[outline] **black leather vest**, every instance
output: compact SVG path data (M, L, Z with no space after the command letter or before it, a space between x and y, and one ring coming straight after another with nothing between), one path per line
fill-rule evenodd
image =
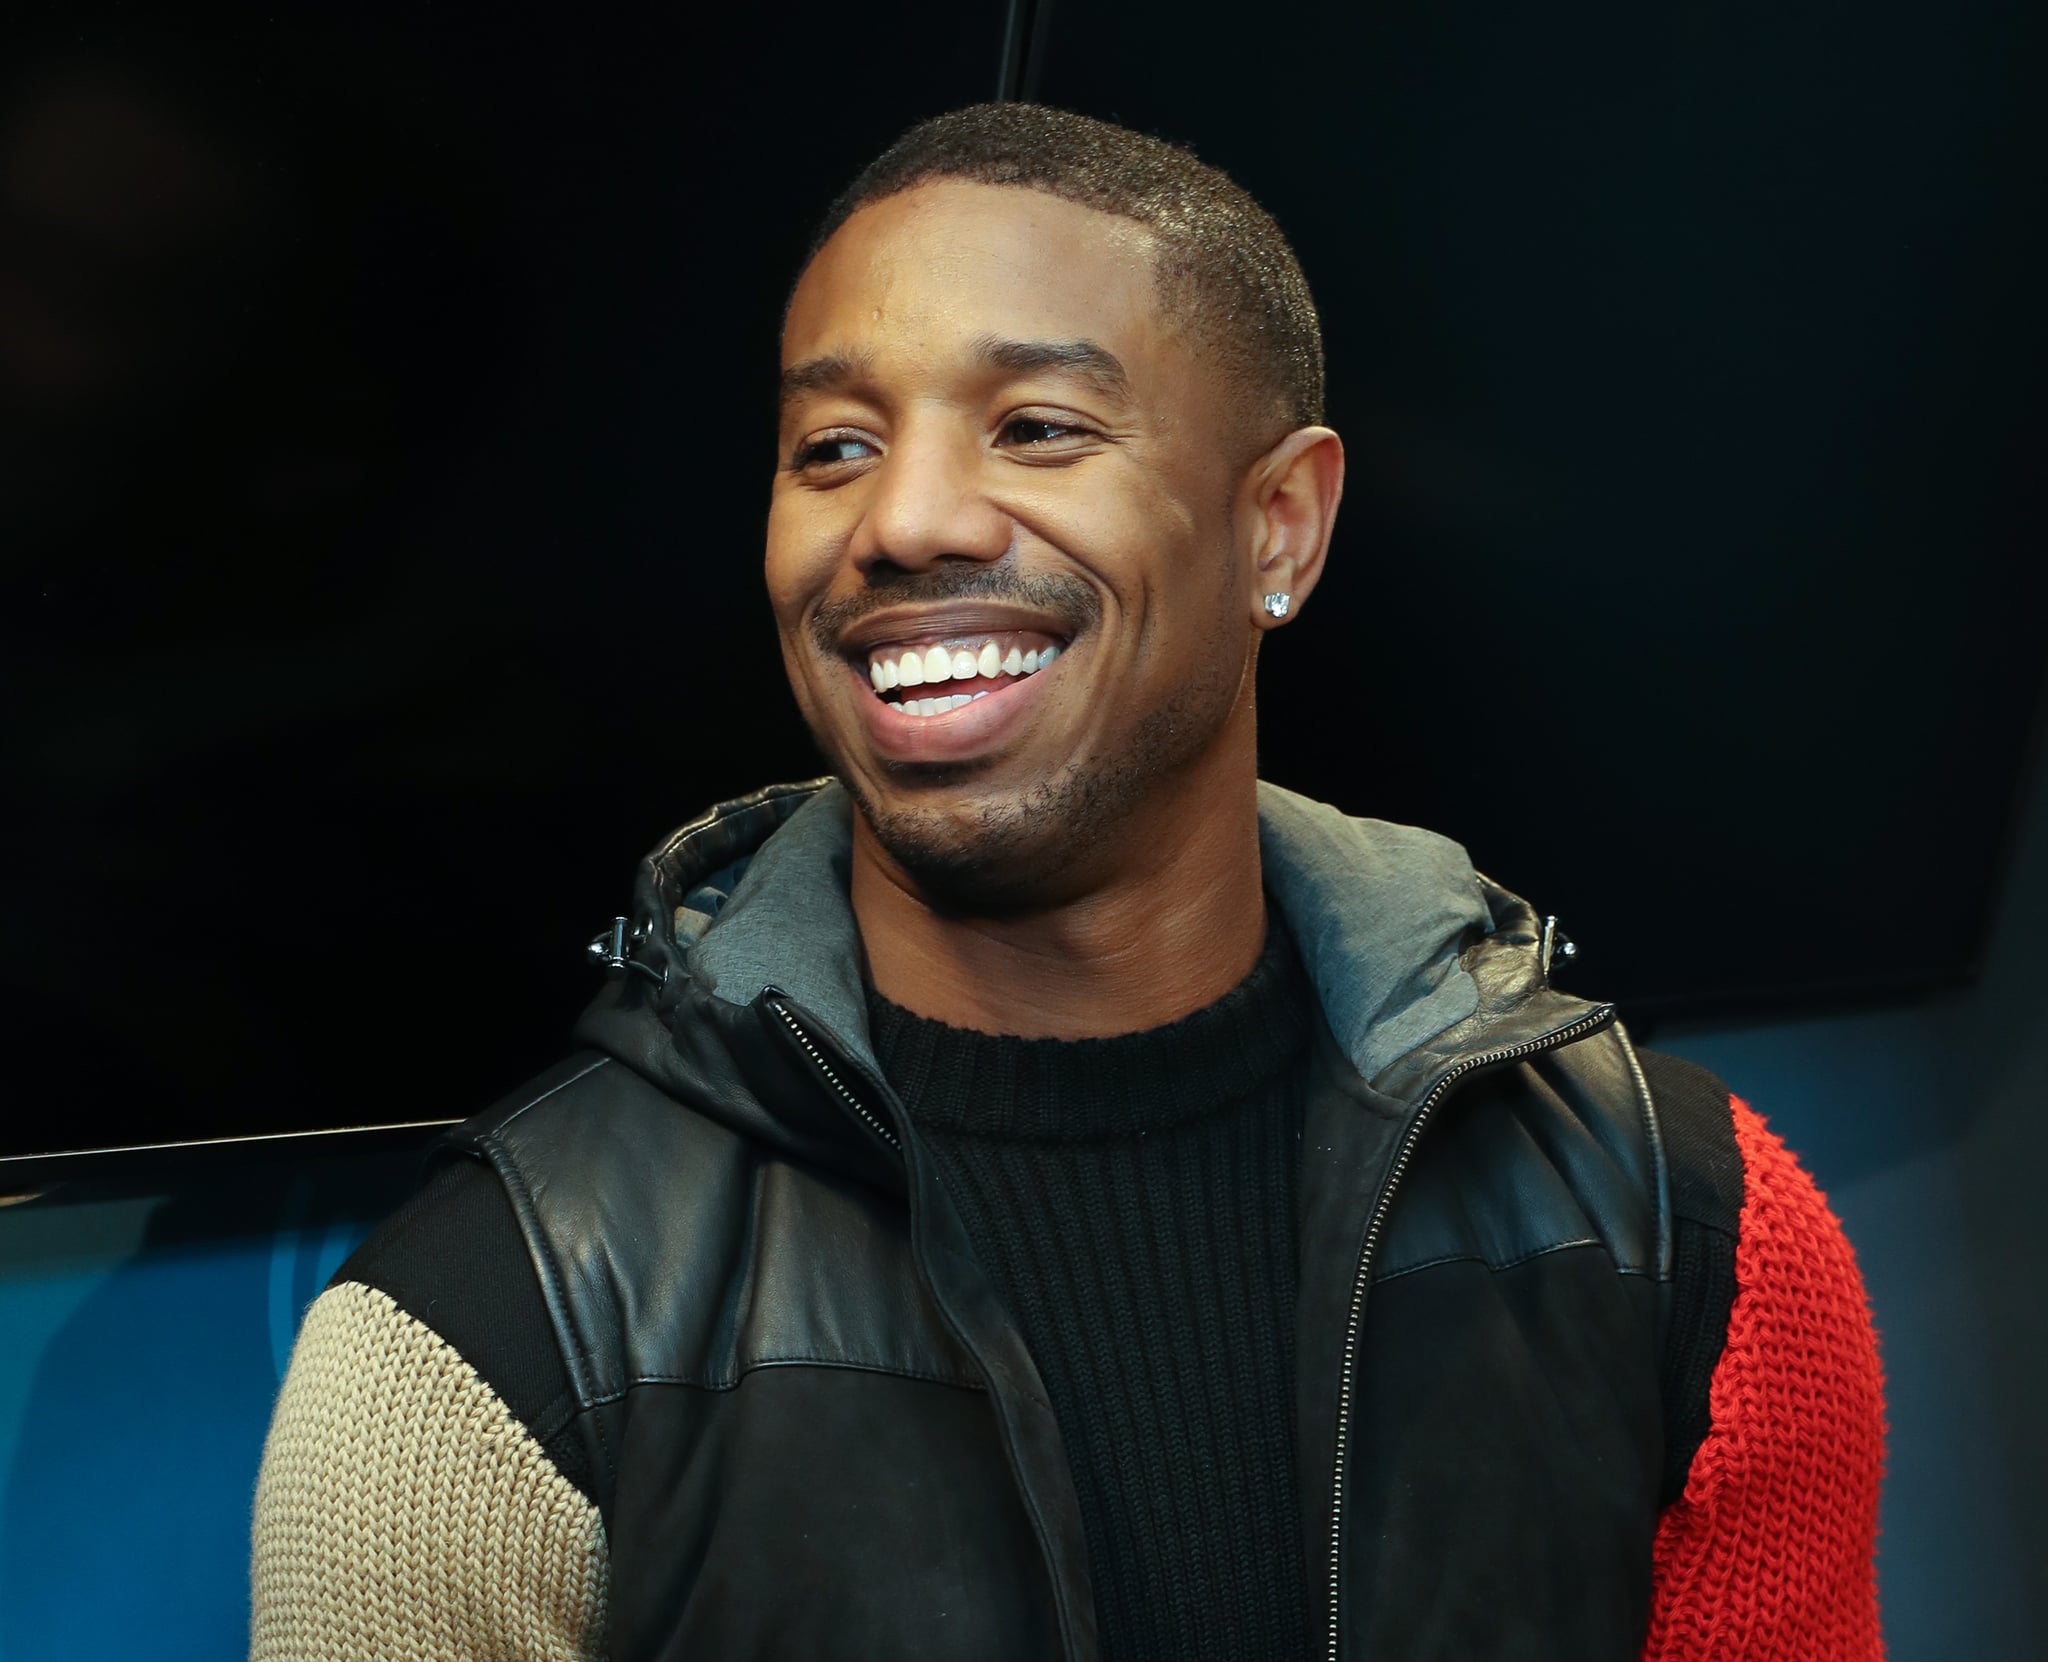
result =
M455 1146L491 1163L507 1186L534 1258L573 1391L542 1437L602 1509L613 1562L608 1628L613 1662L754 1657L959 1659L1097 1657L1089 1567L1059 1430L1030 1357L887 1087L779 989L729 1003L667 973L656 924L681 899L671 874L654 871L641 934L656 972L618 980L579 1030L593 1047L458 1134ZM1521 901L1489 887L1494 929L1461 955L1480 993L1477 1011L1317 1111L1304 1136L1297 1325L1297 1461L1317 1658L1635 1661L1646 1628L1665 1443L1659 1340L1672 1258L1667 1184L1652 1093L1613 1012L1550 987L1546 934Z

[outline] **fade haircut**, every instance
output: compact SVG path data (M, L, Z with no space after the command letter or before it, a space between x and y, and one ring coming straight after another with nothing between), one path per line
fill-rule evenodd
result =
M1264 445L1286 430L1322 421L1325 365L1318 316L1296 255L1273 219L1242 187L1183 148L1100 120L1045 106L1005 102L973 105L925 121L909 129L857 176L830 207L812 243L806 263L858 209L932 181L951 179L1028 188L1141 223L1156 237L1155 284L1161 310L1179 318L1245 402L1241 423Z

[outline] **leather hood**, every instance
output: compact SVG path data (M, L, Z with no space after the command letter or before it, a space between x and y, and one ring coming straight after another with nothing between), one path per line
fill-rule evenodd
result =
M768 1001L791 1005L880 1101L888 1097L868 1035L862 947L849 902L852 799L830 778L765 788L713 808L675 830L640 863L631 913L590 947L614 978L582 1015L575 1033L707 1117L798 1159L845 1167L886 1188L902 1186L894 1155L806 1082L792 1089L794 1061ZM1553 933L1523 901L1480 876L1459 844L1425 830L1355 816L1262 782L1259 814L1264 885L1294 936L1332 1034L1365 1081L1394 1098L1411 1098L1462 1056L1550 1031L1600 1009L1552 990L1547 982Z

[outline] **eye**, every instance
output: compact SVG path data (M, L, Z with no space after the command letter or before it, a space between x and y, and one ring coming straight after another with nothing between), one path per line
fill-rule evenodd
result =
M999 440L1012 448L1033 452L1056 452L1079 447L1099 436L1092 429L1075 422L1048 416L1019 415L1009 418L1000 429Z
M790 464L792 470L800 472L831 468L859 461L874 453L875 448L871 441L856 434L844 433L830 433L801 441L793 453Z

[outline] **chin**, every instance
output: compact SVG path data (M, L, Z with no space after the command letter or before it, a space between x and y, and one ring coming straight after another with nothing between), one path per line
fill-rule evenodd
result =
M931 902L949 911L985 914L1057 904L1087 890L1143 826L1147 803L1159 804L1223 738L1231 712L1236 682L1219 679L1215 687L1185 686L1173 701L1150 713L1105 750L1052 768L1028 785L1007 785L981 775L977 766L931 767L866 780L840 756L838 770L876 843Z
M945 790L877 796L846 780L865 823L879 846L929 900L950 910L989 911L1025 907L1043 899L1072 866L1073 836L1069 792L1043 785L1013 795L971 790L944 802Z

